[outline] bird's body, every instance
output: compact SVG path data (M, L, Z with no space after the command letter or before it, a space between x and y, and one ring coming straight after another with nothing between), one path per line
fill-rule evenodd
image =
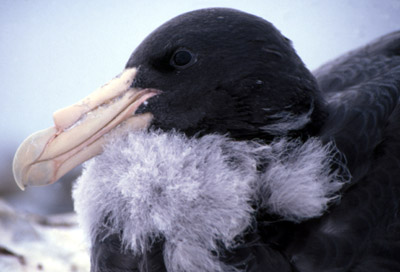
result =
M103 153L86 164L84 172L75 189L76 209L90 238L92 271L106 272L153 271L400 271L400 32L389 34L322 67L313 74L307 70L287 39L269 23L260 18L231 9L205 9L178 16L156 30L134 51L126 67L138 69L131 87L150 95L135 110L135 115L152 116L149 128L140 132L119 128L110 133Z
M400 141L400 112L399 101L400 79L400 32L394 32L321 68L314 73L328 103L329 116L320 134L325 141L334 141L339 149L346 156L346 164L352 175L351 182L343 191L340 203L332 207L327 214L320 218L305 223L298 235L306 238L293 247L291 253L300 270L329 271L396 271L400 269L399 259L400 233L399 207L400 201Z

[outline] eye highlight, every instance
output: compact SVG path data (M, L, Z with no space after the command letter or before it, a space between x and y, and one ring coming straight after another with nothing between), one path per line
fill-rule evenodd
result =
M173 67L180 69L183 69L188 67L194 64L197 60L194 54L188 50L186 49L177 49L179 50L175 51L171 58L170 63Z

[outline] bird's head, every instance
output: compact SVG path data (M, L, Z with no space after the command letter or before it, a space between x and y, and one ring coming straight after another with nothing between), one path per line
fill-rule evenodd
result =
M104 141L103 136L117 126L132 130L153 128L179 131L189 136L213 133L226 134L235 139L260 139L268 142L275 137L290 135L304 137L316 134L324 119L323 101L314 79L295 52L290 42L270 23L258 17L231 9L202 9L184 14L165 23L148 36L132 54L122 74L77 104L54 113L55 127L33 134L21 145L14 159L14 174L21 189L29 185L43 185L53 183L75 166L101 152Z
M148 100L146 108L140 107L138 112L151 112L154 116L152 126L163 129L176 129L190 135L201 133L226 133L237 139L248 139L256 137L264 137L268 138L298 132L308 125L315 126L321 116L319 113L322 102L313 77L296 54L291 44L273 25L259 17L230 9L205 9L184 14L173 19L158 28L145 39L133 53L125 67L139 69L132 86L138 88L152 88L160 90L161 94Z

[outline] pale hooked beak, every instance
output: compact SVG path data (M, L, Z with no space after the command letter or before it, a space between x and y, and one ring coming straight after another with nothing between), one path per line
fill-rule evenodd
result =
M57 111L53 115L55 126L35 133L28 137L19 147L15 155L13 163L13 171L16 182L23 191L26 186L35 186L52 184L76 166L102 152L102 147L105 142L104 135L119 125L131 130L139 130L148 128L153 117L151 113L135 114L137 108L151 97L158 94L159 90L149 89L138 89L130 87L136 74L136 68L125 69L122 74L77 103Z

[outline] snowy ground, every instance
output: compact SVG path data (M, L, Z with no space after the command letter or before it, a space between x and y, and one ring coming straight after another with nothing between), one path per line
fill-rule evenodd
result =
M85 272L89 271L89 258L81 230L77 227L75 214L65 214L62 216L55 216L45 217L18 213L10 207L0 200L0 272L23 272L35 271L68 272Z

